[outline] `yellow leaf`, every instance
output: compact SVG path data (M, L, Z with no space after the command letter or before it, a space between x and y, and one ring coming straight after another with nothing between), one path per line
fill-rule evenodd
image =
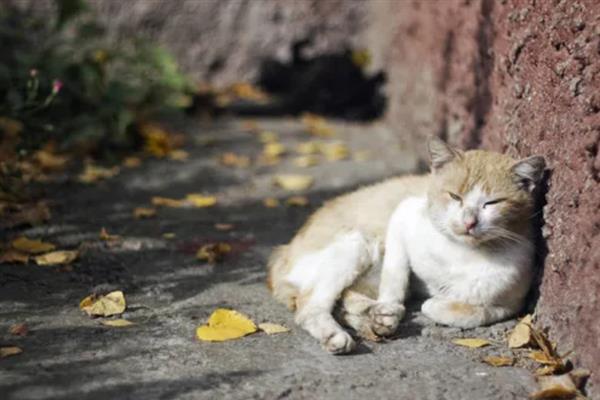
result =
M278 142L276 142L266 143L263 149L263 154L268 158L275 158L285 154L286 150L285 146Z
M304 168L316 165L320 162L319 161L317 157L313 155L304 155L294 158L293 162L296 166Z
M314 141L310 141L302 143L301 143L297 145L296 150L299 154L308 155L312 155L317 154L321 152L321 149L322 143Z
M217 202L217 198L214 196L207 196L199 194L188 194L184 200L195 207L201 208L210 207L214 206Z
M22 253L21 252L9 249L0 256L0 263L19 263L24 264L28 262L29 260L29 255Z
M238 155L232 152L228 152L223 154L219 157L219 161L222 165L230 167L247 168L250 164L250 158L246 156Z
M321 151L326 158L330 161L335 161L342 160L348 158L349 154L349 149L345 144L341 143L332 143L324 145L321 149Z
M56 251L37 256L34 259L37 265L43 266L56 265L62 265L69 264L75 260L79 255L78 251L64 251Z
M305 113L301 119L306 128L309 133L315 136L324 137L332 137L335 133L332 127L328 124L324 118L310 113Z
M217 309L211 315L206 325L198 326L196 333L198 339L205 341L223 341L236 339L258 331L256 325L246 316L234 310L222 309Z
M196 256L199 260L206 261L211 264L216 262L221 261L225 254L229 253L231 250L231 246L226 243L218 242L220 243L211 243L204 245L197 251Z
M49 151L45 150L38 150L34 155L35 159L43 171L52 171L59 170L63 169L69 160L69 157L57 155Z
M38 240L33 240L23 236L16 239L11 242L11 246L15 249L22 252L30 254L36 254L43 253L51 251L55 249L55 245L45 242Z
M16 355L22 353L23 351L22 349L16 346L7 346L5 347L0 347L0 358L3 358Z
M168 155L173 149L172 137L162 128L156 124L148 123L144 123L139 126L140 132L144 139L144 151L158 158L162 158Z
M167 198L158 196L154 196L151 201L153 205L157 206L161 206L177 208L183 207L186 203L182 200Z
M133 168L137 167L141 165L142 161L139 157L132 156L125 158L125 160L123 161L123 165L128 168Z
M277 198L269 197L267 199L266 197L263 201L264 206L268 208L275 208L279 206L280 204L279 200Z
M576 386L569 374L562 374L564 375L546 376L542 376L537 378L540 389L529 396L532 399L570 399L575 397L578 391Z
M270 131L264 131L259 134L259 141L266 144L269 143L277 142L279 136L275 133Z
M292 196L286 200L286 204L289 206L293 206L302 207L306 206L310 203L309 202L308 198L304 196Z
M112 327L126 327L130 326L135 325L134 323L125 319L115 319L113 320L105 320L99 321L102 323L101 324Z
M510 357L496 356L487 356L482 359L485 363L495 367L510 366L514 364L514 358Z
M172 160L177 161L184 161L188 159L190 154L186 151L182 150L173 150L168 153L168 157Z
M80 302L80 308L90 316L102 316L106 317L123 313L126 308L126 303L124 295L122 291L114 291L104 296L99 296L92 295L85 298Z
M270 335L289 332L291 330L290 329L284 326L278 324L272 323L267 323L262 323L258 325L258 328L263 331L269 335Z
M111 178L119 173L119 167L106 168L98 166L91 164L87 164L83 172L78 176L78 180L83 183L89 184L97 181L103 179Z
M531 351L528 355L529 358L541 364L548 365L554 365L561 364L561 360L559 358L558 360L548 355L542 351Z
M353 160L358 162L362 162L367 161L371 158L371 152L367 150L358 150L360 151L356 151L353 155Z
M142 207L138 207L133 210L133 214L135 218L139 219L146 218L150 218L155 216L157 212L155 208Z
M170 233L171 232L167 233L164 233L162 236L163 238L168 239L172 239L176 237L176 234L174 233Z
M460 338L458 339L454 339L451 341L455 344L466 347L471 348L479 348L487 346L491 344L488 340L477 338Z
M112 241L120 239L120 236L118 235L113 235L109 234L105 228L103 227L100 232L99 234L99 238L102 240L107 241Z
M274 183L279 186L286 190L291 191L299 191L307 189L312 185L314 181L313 177L306 175L297 175L290 174L286 175L278 175L274 177Z
M522 347L530 343L531 339L531 328L532 318L529 314L522 318L510 334L508 338L508 348L517 348Z
M249 83L245 82L238 82L233 84L232 84L229 90L232 94L239 98L254 101L261 103L267 101L269 97L266 93L259 88Z
M364 49L360 49L362 50L356 50L352 51L351 56L352 62L358 67L362 69L366 68L370 63L371 61L371 56L368 50Z

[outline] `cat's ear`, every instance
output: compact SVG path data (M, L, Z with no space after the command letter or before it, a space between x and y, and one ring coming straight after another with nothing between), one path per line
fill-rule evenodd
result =
M443 141L437 137L431 136L428 140L428 147L432 170L434 171L439 169L451 161L457 158L462 157L460 151L453 148Z
M539 156L532 156L515 163L511 168L511 170L515 176L515 180L522 189L532 192L540 181L541 181L544 175L545 166L545 161L543 157Z

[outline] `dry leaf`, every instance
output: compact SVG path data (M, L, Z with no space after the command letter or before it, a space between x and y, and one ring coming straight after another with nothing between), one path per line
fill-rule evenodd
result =
M80 309L86 312L90 316L102 316L106 317L123 313L126 308L126 303L124 295L122 291L113 291L104 296L91 295L83 299L80 303Z
M213 207L217 202L217 198L214 196L207 196L199 194L188 194L185 199L186 202L198 208Z
M21 252L32 254L37 254L51 251L55 249L55 245L45 242L38 240L33 239L29 239L23 236L16 239L11 242L12 248Z
M319 158L313 155L303 155L295 158L294 157L293 164L299 167L304 168L317 165L319 162Z
M371 158L371 152L367 150L360 150L353 153L353 160L358 162L362 162L367 161Z
M134 323L125 319L116 319L112 320L104 320L100 321L101 324L112 327L126 327L130 326L135 325Z
M280 204L279 200L277 198L269 197L267 199L266 197L263 201L264 206L268 208L275 208L279 206Z
M234 310L222 309L217 309L211 315L206 325L203 325L197 328L196 335L199 340L208 341L223 341L236 339L258 331L256 325L246 316Z
M23 351L22 349L16 346L7 346L5 347L0 347L0 358L3 358L16 355L22 353Z
M278 136L276 133L269 131L264 131L259 134L259 141L266 144L269 143L277 142L278 140Z
M0 256L0 263L19 263L24 264L28 262L29 260L29 255L22 253L18 251L9 249Z
M168 153L168 157L172 160L177 161L186 161L189 157L189 153L186 151L178 149L179 150L172 150L172 151Z
M576 386L569 374L562 374L564 375L550 376L542 376L537 378L540 389L530 395L530 398L535 399L570 399L575 397L579 393Z
M322 144L319 142L313 141L309 141L307 142L301 143L297 145L296 150L299 153L305 155L314 155L320 153Z
M100 232L99 234L99 238L102 240L107 241L112 241L119 240L121 236L117 235L112 235L107 232L107 230L103 227Z
M199 260L206 261L212 264L222 260L225 254L229 253L231 250L231 246L226 243L218 242L220 243L211 243L204 245L197 251L196 256Z
M454 339L453 338L452 343L462 346L472 348L479 348L487 346L491 344L488 340L484 339L476 338L457 338L459 339Z
M267 323L262 323L258 325L258 328L263 331L269 335L270 335L289 332L291 330L290 329L284 326L278 324L272 323Z
M170 233L171 232L167 233L164 233L162 236L163 238L168 239L172 239L176 237L176 234L174 233Z
M11 335L18 336L25 336L27 335L29 331L28 327L26 323L20 323L18 324L13 325L9 328L9 332Z
M548 355L542 351L531 351L528 355L529 358L541 364L548 365L556 365L557 361L560 362L560 360L557 360Z
M125 158L123 162L123 165L128 168L133 168L138 167L141 165L142 161L139 157L131 156L126 158Z
M234 225L229 223L216 223L214 226L216 230L223 231L228 231L233 229L234 227Z
M115 166L111 168L107 168L98 166L91 164L86 164L84 171L77 177L80 182L88 184L93 183L99 180L106 179L110 178L118 174L120 170L118 166Z
M230 167L246 168L250 166L250 158L246 156L240 155L236 155L238 154L232 152L228 152L223 154L219 157L219 161L222 165Z
M150 218L155 216L157 212L158 211L154 208L144 207L138 207L133 210L133 214L135 218L139 219L146 218Z
M310 203L309 202L308 198L304 196L292 196L286 200L286 204L289 206L293 206L302 207L306 206Z
M154 196L151 201L153 205L157 206L161 206L177 208L183 207L186 203L182 200L167 198L158 196Z
M269 97L266 93L259 88L249 83L245 82L238 82L230 85L229 91L235 96L241 99L244 99L262 103L267 101Z
M332 137L335 133L332 127L328 124L324 118L310 113L305 113L301 119L306 128L309 133L315 136L324 137Z
M530 343L531 337L531 331L532 315L528 314L520 320L508 337L508 344L509 348L517 348L522 347Z
M37 265L41 266L60 265L64 265L69 264L76 260L79 254L77 250L69 251L64 250L60 251L56 251L48 253L38 256L34 257L34 261L35 261Z
M492 366L497 367L507 366L511 366L515 363L513 362L515 361L513 357L495 356L487 356L482 359L482 361Z
M42 170L47 171L52 171L61 170L65 167L69 160L69 157L57 155L49 151L45 150L39 150L34 154L34 158Z
M274 183L279 186L286 190L291 191L299 191L307 189L312 185L314 181L313 177L306 175L298 175L289 174L285 175L278 175L274 177Z
M144 139L144 151L149 154L158 158L162 158L168 155L173 149L173 137L158 125L150 123L144 123L139 126L140 132Z
M267 143L265 144L263 149L263 153L266 158L277 158L286 153L286 149L285 146L278 142L270 142L272 143Z
M345 144L341 143L329 143L321 147L321 151L324 156L330 161L335 161L342 160L348 158L350 153L348 148Z

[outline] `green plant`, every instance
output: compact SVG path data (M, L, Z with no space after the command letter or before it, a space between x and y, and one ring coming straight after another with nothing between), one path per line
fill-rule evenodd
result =
M135 124L164 112L179 109L187 105L192 91L190 82L179 71L175 62L168 53L140 38L136 38L115 42L108 39L103 27L98 24L82 0L55 0L55 16L36 16L12 6L0 6L0 48L4 49L0 62L0 118L17 121L22 125L18 146L22 150L27 151L51 140L63 148L77 148L92 152L105 152L134 147L141 142ZM8 136L7 132L0 129L0 135Z

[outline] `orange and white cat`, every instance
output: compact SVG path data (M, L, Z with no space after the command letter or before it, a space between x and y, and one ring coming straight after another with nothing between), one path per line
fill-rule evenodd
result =
M427 297L421 309L427 317L441 324L468 328L492 323L515 315L521 308L531 282L533 257L531 218L534 207L533 191L542 177L545 166L543 157L535 156L519 161L498 153L476 150L463 152L450 147L439 139L429 141L432 174L425 176L408 176L391 179L333 199L316 211L288 245L277 247L269 261L269 285L275 297L295 311L295 321L322 343L327 351L336 354L351 352L356 343L342 325L353 328L360 336L372 339L393 334L405 312L404 304L410 292Z

